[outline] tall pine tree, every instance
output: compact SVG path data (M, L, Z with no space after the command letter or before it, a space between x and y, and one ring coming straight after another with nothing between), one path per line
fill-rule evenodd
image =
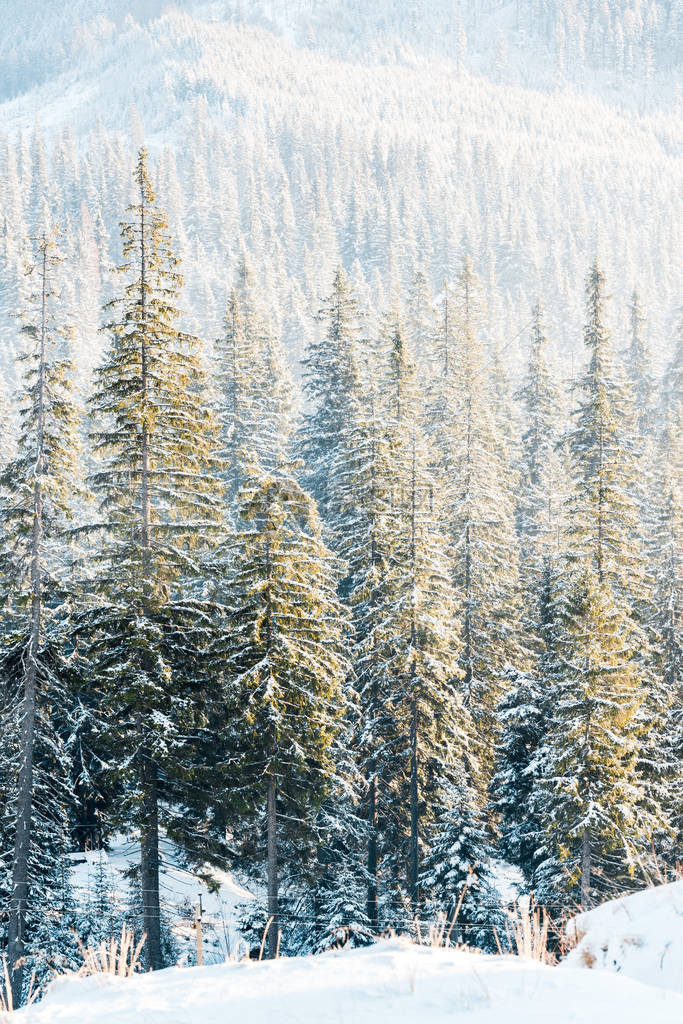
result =
M181 771L186 738L198 714L198 694L191 679L198 632L201 567L198 557L218 519L218 484L211 457L216 441L213 423L204 406L205 388L197 341L180 330L177 302L181 282L166 225L150 181L146 150L140 151L135 172L136 199L122 225L124 291L110 306L117 315L106 325L111 339L106 357L96 373L91 412L96 428L93 439L99 462L90 482L100 503L100 523L103 539L94 605L87 617L87 659L92 688L98 693L112 759L125 794L121 821L139 828L141 844L139 884L143 908L146 963L153 970L162 966L159 878L159 830L165 779Z
M65 534L72 513L77 441L77 422L69 382L70 366L61 356L64 345L64 327L58 316L58 297L53 288L54 272L61 260L55 237L44 232L37 242L36 260L30 271L37 288L23 330L30 343L25 355L24 387L20 397L20 426L16 453L0 477L5 644L2 656L3 709L3 746L13 765L4 813L12 855L8 890L9 914L7 946L14 1005L21 1005L26 965L36 953L37 934L56 899L59 869L67 840L67 764L61 736L67 730L68 708L65 692L65 653L64 620L68 612L68 582L64 577Z
M245 790L246 811L265 810L268 915L272 919L268 940L269 955L276 956L280 923L280 849L285 840L294 836L302 860L314 839L314 811L330 789L336 773L333 744L346 703L344 684L348 669L344 649L345 615L335 595L340 567L321 539L321 528L314 502L292 478L262 474L246 482L240 493L240 524L226 551L227 576L224 584L227 619L223 639L218 641L225 664L225 701L233 717L237 768Z

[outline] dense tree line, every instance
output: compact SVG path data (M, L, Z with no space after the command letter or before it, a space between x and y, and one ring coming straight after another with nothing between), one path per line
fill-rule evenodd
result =
M458 937L489 947L501 912L491 861L499 855L520 867L536 897L549 905L585 905L635 884L657 857L673 864L683 842L681 800L682 693L677 593L680 570L680 343L661 383L651 377L643 308L634 295L630 336L621 348L610 332L605 278L596 258L585 282L584 365L567 387L553 377L541 304L532 310L527 375L514 393L495 345L488 343L481 283L469 258L433 298L425 271L393 299L379 324L368 317L341 267L307 335L303 372L304 403L297 409L280 342L245 251L240 252L229 302L210 353L180 325L181 276L171 235L141 149L121 230L122 258L102 323L108 342L80 411L72 397L69 331L56 281L65 260L49 223L39 226L32 275L36 300L22 314L25 360L21 388L3 415L1 501L2 562L0 903L16 999L20 1001L31 968L68 953L75 916L64 855L71 846L106 845L115 829L136 830L141 852L129 912L145 931L147 965L158 969L170 958L159 897L159 838L165 829L192 862L234 866L264 882L269 932L269 951L319 949L342 938L365 943L388 926L405 930L462 900Z

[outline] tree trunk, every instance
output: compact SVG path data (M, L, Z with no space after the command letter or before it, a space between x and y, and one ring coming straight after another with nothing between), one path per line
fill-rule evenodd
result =
M370 763L370 777L368 793L368 818L369 824L368 857L367 865L368 869L367 916L372 929L377 933L379 926L378 901L378 819L376 766L373 752ZM371 394L371 412L373 424L373 430L371 470L371 537L370 556L371 566L380 569L380 560L378 555L375 514L376 508L376 475L375 468L377 455L374 431L375 415L374 394ZM376 676L372 682L371 720L376 719L378 700ZM374 615L377 599L376 589L373 585L370 602Z
M157 773L155 764L144 751L140 754L139 777L142 794L141 805L142 814L141 829L141 866L140 879L143 910L143 926L147 937L144 948L147 968L152 971L163 968L161 942L159 884L159 838L157 784Z
M591 830L588 828L584 830L582 841L581 885L581 906L584 911L590 909L591 899Z
M33 780L35 732L37 664L41 633L42 605L42 577L41 573L43 501L41 474L44 470L44 432L45 424L44 393L45 383L47 276L47 239L43 235L41 275L42 290L36 461L36 475L34 487L31 557L31 621L27 664L24 677L24 684L20 764L17 791L16 825L12 867L12 887L8 931L8 958L11 977L12 997L15 1008L21 1004L23 977L24 938L29 887L29 862L33 805Z
M418 879L419 875L418 844L419 811L418 800L418 739L417 716L417 701L413 696L411 711L410 743L411 749L410 784L410 819L411 823L410 844L410 897L413 916L418 916Z
M369 807L368 814L370 829L368 847L368 875L367 914L371 927L374 931L378 931L378 895L377 872L378 861L377 852L377 785L375 777L370 780L369 791Z
M144 928L146 933L145 953L148 969L157 970L163 967L161 948L159 877L158 779L157 768L144 743L144 726L140 720L139 731L141 745L139 766L141 793L141 880ZM151 549L152 545L150 476L150 438L147 422L148 363L147 340L144 326L146 318L145 191L142 176L140 182L140 305L143 328L141 332L141 385L145 420L142 425L141 438L142 572L142 595L143 613L148 620L152 614L150 608L152 569Z
M12 873L12 888L8 932L8 959L10 967L13 1001L15 1007L20 1006L23 981L24 934L29 883L29 861L33 799L33 759L35 732L36 669L33 654L31 654L24 680L24 704L21 743L21 764L18 783L16 825Z
M418 708L414 662L411 671L411 702L410 747L411 751L410 772L410 881L409 888L412 911L414 916L418 916L418 874L419 870L418 857L419 798L418 785ZM417 478L416 442L415 425L413 422L412 441L411 503L411 558L412 578L415 583L417 570L416 555ZM411 612L410 646L413 656L417 645L417 635L416 612L414 601L415 588L413 585L413 604Z
M268 933L268 955L270 959L275 959L278 951L279 920L278 893L277 829L277 820L276 803L277 791L276 780L271 776L269 783L267 795L267 877L268 899L268 915L271 921Z

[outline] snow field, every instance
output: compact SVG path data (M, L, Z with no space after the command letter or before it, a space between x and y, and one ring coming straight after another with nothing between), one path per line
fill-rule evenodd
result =
M125 980L107 976L58 980L43 1002L18 1013L18 1024L151 1024L336 1024L449 1024L461 1020L470 1024L626 1024L679 1024L683 1019L683 995L599 971L549 967L511 957L486 956L468 952L420 947L394 940L364 950L342 951L306 958L294 958L262 963L248 961L201 968L174 968Z

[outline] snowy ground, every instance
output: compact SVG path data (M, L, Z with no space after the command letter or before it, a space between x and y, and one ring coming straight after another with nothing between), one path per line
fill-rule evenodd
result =
M18 1014L21 1024L253 1024L410 1024L447 1024L459 1019L471 1024L584 1024L595 1021L604 1024L677 1024L683 1021L683 995L601 971L547 967L514 958L486 956L459 951L416 947L392 941L364 950L329 953L322 956L259 963L251 961L199 968L175 968L126 980L107 977L57 981L43 1002Z
M674 1024L683 1024L683 881L653 888L605 904L571 922L581 941L558 968L510 957L486 956L471 952L418 947L397 940L385 941L367 950L334 952L317 957L282 959L274 963L235 960L241 950L236 924L239 905L253 898L229 873L214 872L211 886L183 867L171 842L162 843L162 889L165 905L183 947L183 962L194 948L193 908L201 891L205 915L205 968L178 967L125 980L108 977L57 979L42 1002L17 1013L20 1024L225 1024L386 1024L443 1024L459 1020L472 1024ZM125 900L127 884L124 874L140 853L134 840L119 838L105 856L116 899ZM73 854L75 886L85 906L94 889L99 853ZM520 889L520 879L503 862L495 868L501 886L512 900ZM227 952L234 959L223 964Z
M649 984L668 988L683 993L683 880L663 885L608 902L587 913L578 916L569 924L581 939L577 947L568 955L563 965L569 968L582 967L612 971Z

